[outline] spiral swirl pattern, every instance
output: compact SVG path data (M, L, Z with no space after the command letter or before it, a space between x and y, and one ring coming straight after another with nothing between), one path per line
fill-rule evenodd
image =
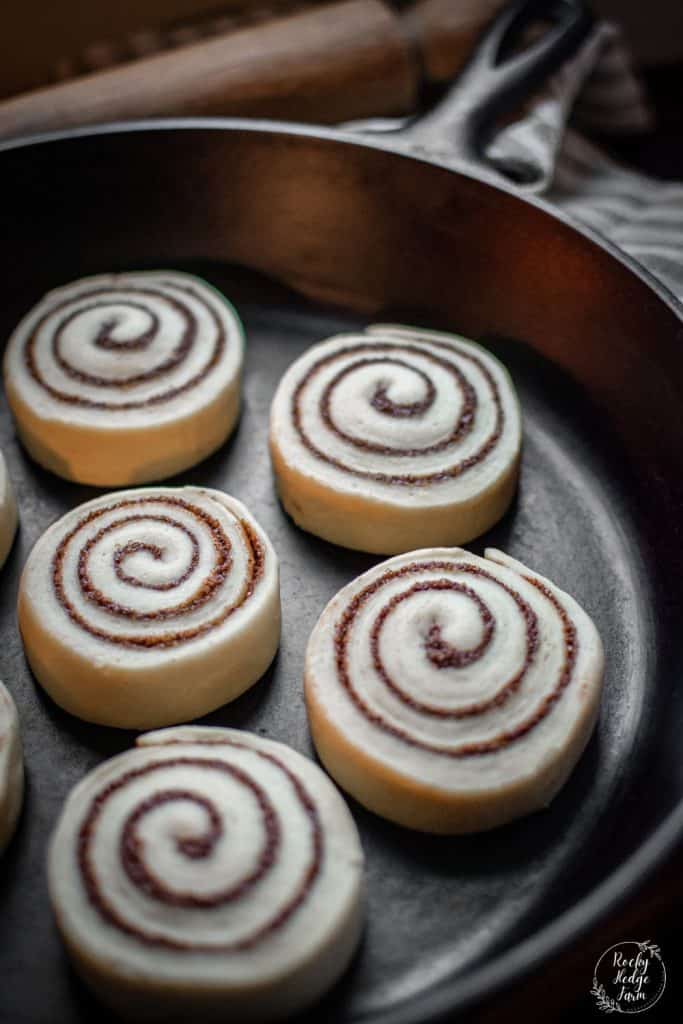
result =
M73 623L94 637L111 644L148 648L170 648L216 629L251 597L263 571L264 552L260 541L248 522L235 517L228 528L202 506L175 495L148 493L142 496L128 497L89 511L61 538L52 561L52 582L55 598Z
M237 419L244 342L241 324L232 306L216 290L192 275L162 271L90 277L48 293L22 320L10 338L5 358L5 385L23 443L40 463L65 478L106 486L146 482L168 476L200 460L224 441Z
M309 350L286 373L275 396L271 416L271 449L284 503L296 520L316 533L330 517L330 510L311 508L323 488L344 507L344 515L373 511L360 505L383 502L393 511L389 523L404 515L405 544L399 539L392 550L415 546L421 529L428 531L427 539L443 542L468 539L501 515L512 494L521 442L519 407L505 368L481 347L456 336L400 327L374 326L361 335L340 335ZM377 543L387 527L377 517ZM312 496L311 479L318 488L317 497ZM376 544L367 550L391 551ZM432 527L430 516L440 521Z
M98 662L141 674L164 666L167 674L179 670L181 655L200 658L199 665L216 672L212 658L232 657L232 665L223 665L222 675L238 681L240 658L251 665L246 643L260 640L272 658L277 640L279 609L276 558L266 536L241 504L219 492L195 488L152 488L106 496L69 513L38 542L30 557L22 583L20 619L29 656L36 658L38 678L52 679L53 674L44 664L37 645L52 642L86 655L93 668Z
M77 836L78 863L82 882L91 903L107 923L146 944L202 952L234 952L250 948L281 927L308 896L320 872L323 853L323 834L316 805L296 775L277 756L231 739L207 743L208 753L198 756L171 750L119 775L92 799ZM285 840L281 809L286 800L290 817L305 831L305 853L298 874L279 878L278 886L285 894L266 911L255 902L250 914L258 921L228 941L215 927L205 939L183 934L181 910L235 908L231 905L252 900L256 885L265 887L280 867ZM170 913L172 928L151 930L143 915L128 914L125 899L116 907L117 892L110 879L101 877L95 848L97 835L108 815L123 803L126 794L126 815L112 827L119 830L118 850L121 880L133 894L141 894ZM164 818L172 823L176 817L182 822L170 843L169 857L177 861L177 878L164 878L148 859L154 835L165 833ZM244 871L235 871L236 852L226 831L248 837L253 848ZM259 779L265 766L281 777L271 785L285 793L279 812ZM248 761L266 762L248 772L230 757L236 752L252 751ZM221 883L214 887L205 883L208 869ZM225 808L230 807L237 819L227 827ZM197 818L195 830L189 831L189 818ZM130 790L139 792L134 802L130 802ZM194 872L197 877L193 885L189 876ZM223 854L218 868L219 850Z
M387 769L451 793L486 792L497 775L504 787L542 776L561 750L573 759L579 735L582 747L593 724L602 675L602 650L595 627L573 599L536 574L496 551L481 559L455 548L416 552L381 564L341 591L324 612L311 637L307 657L307 693L315 721L334 715L334 729L347 743L371 755ZM323 746L329 745L323 726L319 725Z
M380 484L407 484L422 486L453 480L485 461L502 441L508 419L500 377L489 354L464 339L405 329L374 327L364 336L342 336L317 348L298 364L289 400L292 423L300 444L317 460L342 473ZM416 459L421 468L413 471Z
M51 292L19 327L12 342L19 349L24 368L37 390L56 403L112 413L161 406L194 389L227 362L228 348L237 348L235 314L223 299L200 280L171 271L90 278Z
M58 919L68 939L96 959L116 950L118 962L162 983L167 966L189 984L216 980L227 995L235 985L257 982L296 966L315 954L321 936L359 902L363 859L355 827L340 797L315 765L283 746L240 731L185 727L142 737L136 749L119 756L86 777L68 799L55 833L50 854L51 894ZM333 850L328 849L326 835L334 828Z

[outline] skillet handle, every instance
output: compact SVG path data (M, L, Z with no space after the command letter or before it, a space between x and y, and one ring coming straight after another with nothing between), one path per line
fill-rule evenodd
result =
M495 131L497 119L512 111L523 101L531 97L558 69L561 64L575 54L591 30L594 21L582 0L517 0L498 15L475 49L455 83L440 102L426 115L409 123L397 133L401 140L426 156L442 156L469 164L485 164L484 149ZM539 18L551 21L552 25L541 37L519 53L504 55L515 36Z

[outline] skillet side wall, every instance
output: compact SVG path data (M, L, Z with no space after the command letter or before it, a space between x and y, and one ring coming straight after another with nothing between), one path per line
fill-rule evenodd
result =
M683 352L683 322L656 294L610 254L567 225L521 199L486 184L425 163L378 150L305 135L190 129L87 136L33 146L29 161L21 148L0 154L0 181L3 187L3 290L7 298L28 277L40 286L54 283L54 266L79 264L85 272L130 264L132 252L142 264L172 253L174 261L207 260L236 262L272 275L311 297L372 315L396 308L415 309L471 335L496 334L523 339L566 370L603 406L643 475L656 476L660 468L671 481L683 465L680 446Z

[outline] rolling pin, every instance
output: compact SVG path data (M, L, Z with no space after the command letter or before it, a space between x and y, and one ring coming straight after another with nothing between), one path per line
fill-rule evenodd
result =
M343 0L275 14L271 19L236 27L220 34L72 78L13 97L0 103L0 139L102 122L160 116L253 116L330 123L366 117L409 113L416 108L425 76L436 82L451 77L462 64L473 42L500 5L500 0L422 0L407 10L397 11L380 0Z

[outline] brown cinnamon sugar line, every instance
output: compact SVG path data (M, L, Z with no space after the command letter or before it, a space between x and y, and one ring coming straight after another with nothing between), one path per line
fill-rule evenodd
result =
M53 306L38 320L25 342L24 355L25 364L30 375L52 398L65 403L94 409L124 411L163 404L197 386L213 369L222 357L226 344L225 329L214 308L203 300L199 293L189 287L163 281L164 285L189 294L204 306L213 321L216 333L209 357L199 371L185 382L143 399L118 402L91 399L84 396L63 391L48 382L42 374L37 364L35 349L38 335L47 321L75 303L100 296L108 298L80 306L60 320L51 338L52 357L63 372L74 381L96 387L102 387L123 390L142 383L159 379L176 369L185 361L196 341L198 327L196 317L186 304L164 292L148 288L111 286L85 290ZM182 319L185 325L180 340L169 357L150 369L122 378L112 379L88 373L73 366L64 358L61 349L61 341L64 330L77 317L90 310L115 305L123 305L146 312L153 324L138 338L121 343L113 341L111 333L116 323L110 318L103 322L93 342L98 347L125 352L146 347L156 338L159 327L159 318L142 304L120 298L120 294L132 294L151 297L167 303Z
M79 552L77 577L83 596L110 616L137 621L159 621L189 613L204 605L224 582L232 566L231 544L218 521L198 506L168 495L123 500L91 511L64 536L57 547L52 564L52 585L56 600L75 624L96 638L112 644L141 648L171 647L204 635L221 624L249 599L263 574L265 553L262 545L252 528L244 521L238 520L249 556L249 563L243 584L236 600L222 609L213 619L194 627L157 634L119 635L98 627L87 620L75 607L67 595L63 577L65 557L69 546L81 530L99 518L113 511L139 508L149 504L180 508L198 520L210 533L216 554L214 566L195 593L183 602L170 608L155 611L141 612L111 600L94 586L88 572L88 558L92 549L104 535L132 521L163 521L188 532L186 528L168 516L139 513L127 516L108 524L87 541ZM189 577L184 573L176 583L177 587Z
M302 443L308 451L322 461L347 474L388 484L428 485L456 477L481 462L493 451L503 433L505 417L497 382L481 360L455 345L430 339L429 346L466 360L475 365L486 381L495 410L495 421L491 433L473 454L439 471L422 474L407 473L401 474L362 470L348 465L321 449L304 430L302 421L301 398L306 387L323 368L343 357L367 354L374 357L380 351L417 355L447 371L454 379L463 396L461 412L451 434L441 442L425 448L396 448L375 444L342 431L335 423L331 413L332 390L348 374L366 365L387 363L405 366L422 376L426 375L403 361L392 358L378 358L360 359L341 370L326 386L320 402L320 416L326 427L344 442L359 450L390 456L417 458L456 446L470 433L474 424L478 403L476 392L459 367L424 348L402 342L357 344L330 353L310 366L292 393L291 408L293 424ZM428 378L427 400L406 408L390 401L381 387L377 389L370 403L386 416L399 417L424 415L433 402L436 392L433 382Z
M387 687L405 704L419 713L445 719L458 720L477 716L496 707L502 706L519 688L535 656L538 642L538 625L537 616L528 604L514 591L505 584L499 584L514 600L525 622L526 638L526 657L522 668L489 699L451 710L418 701L399 686L389 675L382 662L379 649L381 632L386 620L397 606L414 595L420 593L438 591L454 592L464 595L474 602L479 612L483 627L483 637L481 642L471 650L461 651L444 642L438 623L431 628L425 646L425 652L430 662L438 669L471 665L481 658L492 640L495 630L495 619L489 607L470 587L447 578L416 583L408 590L393 596L380 612L371 632L371 650L375 669Z
M111 798L129 784L153 773L179 766L187 766L228 775L251 792L258 807L265 838L255 864L245 877L230 887L210 895L174 891L143 861L144 847L138 835L139 822L147 814L159 807L175 801L191 801L201 808L208 816L209 828L205 837L177 840L178 853L192 860L210 858L223 831L220 809L208 799L186 789L158 789L130 811L120 832L119 853L122 867L130 880L145 896L165 905L194 909L212 909L244 899L277 862L281 846L281 823L276 810L262 786L245 771L219 758L174 756L127 772L104 788L92 801L78 833L77 856L79 870L89 901L107 923L146 945L181 951L226 954L250 949L280 929L305 901L321 869L324 847L322 825L314 802L297 776L276 756L235 741L222 740L218 743L209 740L207 746L225 745L247 750L275 766L284 774L305 814L310 827L311 856L300 881L289 898L265 923L241 939L222 943L195 943L140 928L126 919L103 894L91 856L91 851L100 818Z
M380 625L375 624L371 639L374 666L382 679L396 695L414 710L424 714L455 718L481 714L504 703L518 687L534 660L538 646L538 624L536 615L527 603L513 590L493 575L474 565L441 561L431 561L407 565L387 573L375 580L354 597L339 620L334 639L336 663L339 680L360 714L378 729L411 746L451 758L462 758L494 753L512 744L528 734L548 715L570 682L577 657L578 643L576 628L566 611L548 588L530 576L523 579L538 590L550 603L562 622L564 641L564 660L557 682L535 711L516 726L490 739L451 747L426 742L387 720L381 713L370 708L353 683L348 666L348 647L354 621L359 611L372 596L389 582L423 572L463 573L488 580L500 587L513 597L525 621L527 641L523 667L491 700L454 712L446 712L428 705L422 705L401 690L389 676L381 661L378 646ZM424 589L441 589L452 581L447 579L425 582Z

